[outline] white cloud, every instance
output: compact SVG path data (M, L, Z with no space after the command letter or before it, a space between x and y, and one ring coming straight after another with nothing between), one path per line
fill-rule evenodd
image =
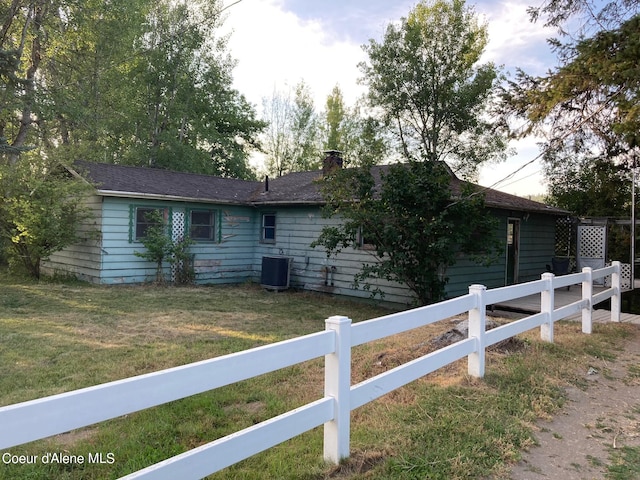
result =
M542 75L553 66L555 59L545 39L554 36L554 31L537 23L531 23L527 12L528 2L507 1L491 5L485 4L482 13L488 24L489 36L489 44L482 58L483 62L491 61L504 67L507 72L513 73L516 66L533 75ZM537 158L540 152L537 142L541 140L531 137L511 143L518 153L505 162L492 165L486 165L481 168L479 183L484 186L492 186L496 184L495 189L522 196L535 195L546 193L546 184L542 170L542 164ZM529 164L507 180L501 181L525 165Z
M543 74L553 63L555 59L549 48L546 39L553 36L553 30L545 27L540 23L532 23L527 12L527 2L506 1L499 4L490 10L482 11L483 17L488 21L489 43L483 57L483 61L492 61L510 70L517 66L532 74Z
M520 196L546 194L546 184L542 170L542 165L537 158L539 154L538 139L530 137L514 143L512 147L516 149L516 154L504 162L482 166L478 180L480 185ZM513 176L509 175L517 171Z
M370 36L381 37L386 10L389 23L408 13L411 6L399 14L399 5L389 2L368 4L367 14L350 31L368 38L355 39L351 36L334 33L338 21L341 30L348 29L351 22L358 22L357 14L344 15L329 9L322 10L322 17L316 12L303 19L294 12L286 10L284 0L245 0L229 8L223 31L231 32L229 47L231 54L239 62L234 72L234 86L261 110L263 98L271 98L274 88L285 90L303 80L311 87L317 111L324 109L327 96L338 83L349 106L365 91L356 81L361 76L357 64L367 58L361 47ZM527 4L516 1L507 1L499 4L486 2L476 7L476 11L487 18L489 29L489 44L482 61L492 61L510 70L518 66L533 74L542 74L550 65L549 49L545 40L552 32L530 22L526 12ZM480 174L480 184L491 186L539 154L534 138L514 144L519 153L505 163L484 167ZM535 162L509 181L496 187L501 190L520 195L541 194L545 189L539 162ZM513 181L525 177L521 182Z
M275 0L245 1L230 8L224 28L231 32L229 46L232 56L239 60L234 72L234 86L261 110L263 97L270 98L275 88L284 90L295 85L303 79L313 91L316 109L322 110L327 97L335 85L339 84L349 105L364 91L355 83L359 75L357 64L365 57L359 45L335 38L316 20L303 21L293 13L284 10L281 1Z

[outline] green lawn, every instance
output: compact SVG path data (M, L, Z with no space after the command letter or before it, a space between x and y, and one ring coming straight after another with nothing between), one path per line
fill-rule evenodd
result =
M328 315L348 315L356 322L390 312L374 305L299 292L268 293L253 285L190 288L130 287L99 287L76 283L33 282L14 279L0 272L0 406L10 404L210 358L322 330ZM530 424L539 417L550 414L562 404L562 384L578 382L577 365L586 356L612 350L617 341L638 333L627 325L598 326L593 336L581 335L579 325L559 325L553 346L537 341L537 331L523 337L514 352L490 353L486 378L478 381L465 376L466 364L459 362L352 412L352 459L338 468L322 463L322 428L318 428L212 476L232 479L415 478L446 479L502 476L508 463L518 460L521 450L532 443ZM15 447L0 454L36 456L54 452L83 457L101 452L106 463L17 465L0 463L0 479L114 479L322 397L323 363L320 359L264 376L41 441ZM353 349L353 379L354 383L424 353L424 343L439 329L432 327Z

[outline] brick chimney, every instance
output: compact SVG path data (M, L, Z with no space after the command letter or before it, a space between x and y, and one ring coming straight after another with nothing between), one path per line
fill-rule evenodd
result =
M343 160L340 156L342 152L335 150L329 150L324 152L326 156L323 161L322 173L325 176L329 174L335 170L342 168L343 164Z

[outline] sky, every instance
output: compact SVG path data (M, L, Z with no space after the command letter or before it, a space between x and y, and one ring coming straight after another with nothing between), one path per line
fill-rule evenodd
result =
M234 73L234 85L260 112L265 98L271 98L275 90L284 91L303 80L313 92L316 110L323 111L327 97L335 85L339 85L347 105L351 106L366 90L357 82L361 75L357 64L367 59L362 47L371 39L381 41L387 24L407 15L417 1L397 0L240 0L225 0L227 18L221 32L230 34L229 49L231 56L238 61ZM500 66L505 74L513 73L518 66L530 74L542 74L555 65L555 57L551 54L546 39L554 35L552 31L529 21L526 10L535 0L519 0L497 1L484 0L477 3L467 2L488 25L489 43L481 62L491 61ZM479 184L522 196L544 194L545 188L540 162L535 161L507 180L503 179L537 157L539 152L534 137L511 144L516 153L504 162L483 167L480 173Z

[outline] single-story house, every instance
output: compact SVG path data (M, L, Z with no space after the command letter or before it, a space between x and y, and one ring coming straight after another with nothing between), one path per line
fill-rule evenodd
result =
M353 276L363 263L372 261L371 251L364 248L344 250L336 256L328 258L323 248L310 248L324 226L339 221L335 218L327 219L320 213L323 202L316 180L323 175L322 171L297 172L263 182L234 179L148 168L77 161L71 170L74 175L91 183L96 189L87 202L93 210L95 224L89 227L99 232L99 239L89 235L81 242L54 254L43 265L43 271L69 273L95 284L129 284L142 283L155 279L155 264L133 254L145 250L141 240L147 226L144 219L150 210L160 210L169 222L174 239L189 234L195 243L192 247L197 284L222 284L252 281L284 288L280 281L299 289L368 298L369 293L352 287ZM554 254L556 219L568 212L533 201L487 188L485 192L485 205L499 221L499 235L506 242L503 260L488 267L463 259L448 270L447 295L451 297L466 293L470 284L479 283L491 288L538 278ZM412 302L412 293L402 285L379 281L386 301L404 303ZM460 180L451 175L452 191L458 189Z

